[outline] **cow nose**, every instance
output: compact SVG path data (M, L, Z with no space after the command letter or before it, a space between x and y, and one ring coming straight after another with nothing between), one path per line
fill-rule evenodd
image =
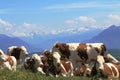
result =
M40 67L44 67L45 66L41 64Z

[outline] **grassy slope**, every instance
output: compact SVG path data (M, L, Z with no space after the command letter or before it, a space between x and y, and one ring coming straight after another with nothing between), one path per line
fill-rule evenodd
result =
M29 71L22 70L18 70L15 72L10 71L6 70L0 70L0 80L90 80L90 78L84 77L71 77L67 78L61 77L56 78L48 76L48 77L44 75L42 75L39 73L32 73Z

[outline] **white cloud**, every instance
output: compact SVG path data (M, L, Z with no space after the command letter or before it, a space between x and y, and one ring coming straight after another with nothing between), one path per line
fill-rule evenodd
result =
M70 28L73 27L71 28L76 28L76 31L82 32L94 29L103 29L107 28L112 25L115 25L120 26L120 15L110 14L111 15L107 15L103 17L102 16L102 20L101 17L98 17L95 19L91 17L84 16L80 16L71 20L67 20L64 22L68 25L66 26L70 26Z
M108 17L112 19L120 21L120 15L116 15L110 14Z
M73 20L66 20L65 23L71 25L75 24L75 21Z
M11 34L14 36L20 37L27 36L31 36L26 34L26 33L20 31L16 31Z
M120 15L112 14L108 15L107 17L103 22L104 25L105 23L105 26L116 25L120 26Z
M99 3L94 1L94 2L89 1L91 2L86 2L80 3L82 2L78 3L80 2L75 3L61 4L51 5L44 8L45 9L68 9L81 8L104 8L102 7L107 8L111 8L116 7L116 8L120 7L120 4L116 2L112 3L114 2L110 3L112 2L106 3Z
M88 8L93 7L100 7L102 5L99 5L94 2L89 2L87 3L73 3L65 4L61 4L53 5L45 7L45 9L68 9L81 8L86 8L90 7Z
M120 25L120 15L111 14L109 15L104 16L104 18L101 18L101 16L99 20L99 17L95 18L86 16L79 16L70 20L66 20L65 23L64 28L59 28L55 29L50 27L46 27L39 24L33 24L25 22L23 24L19 24L18 26L18 24L14 25L7 21L5 21L2 19L0 19L0 25L2 25L3 26L1 30L0 31L2 33L7 32L4 34L9 34L9 35L21 37L24 36L28 37L29 36L33 36L35 34L45 35L50 34L55 34L66 33L73 34L80 33L95 29L104 29L110 26L111 25ZM10 30L7 30L8 29Z
M8 28L12 28L14 26L12 24L2 19L0 19L0 25L1 25Z
M75 28L77 31L82 32L87 31L91 29L93 29L100 28L96 25L98 24L96 20L93 18L85 16L80 16L71 20L66 20L65 23L69 26Z
M44 32L45 30L43 26L41 25L28 23L26 23L26 22L22 24L22 27L26 32L31 33L35 33L39 34Z
M90 18L86 16L81 16L75 19L78 20L89 23L96 23L96 20L92 18Z

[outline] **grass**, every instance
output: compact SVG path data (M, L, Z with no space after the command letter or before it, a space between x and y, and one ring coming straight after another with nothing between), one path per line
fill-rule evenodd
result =
M29 71L21 70L17 70L16 72L5 70L0 70L0 80L92 80L90 78L84 77L79 77L81 76L75 77L61 77L63 76L57 77L58 78L43 75L39 73L33 73Z

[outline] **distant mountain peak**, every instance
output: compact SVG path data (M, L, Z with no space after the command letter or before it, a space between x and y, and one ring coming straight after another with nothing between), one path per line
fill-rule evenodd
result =
M111 26L104 30L99 34L88 41L89 42L102 42L106 44L108 48L119 48L120 50L120 26L112 25Z
M106 29L109 30L116 30L120 29L120 26L112 25Z
M4 34L0 34L0 46L1 44L0 49L1 49L5 52L7 52L8 47L15 45L16 46L22 46L22 45L26 47L28 51L28 52L32 52L34 50L39 50L33 46L30 44L29 44L26 42L17 37L10 37Z

